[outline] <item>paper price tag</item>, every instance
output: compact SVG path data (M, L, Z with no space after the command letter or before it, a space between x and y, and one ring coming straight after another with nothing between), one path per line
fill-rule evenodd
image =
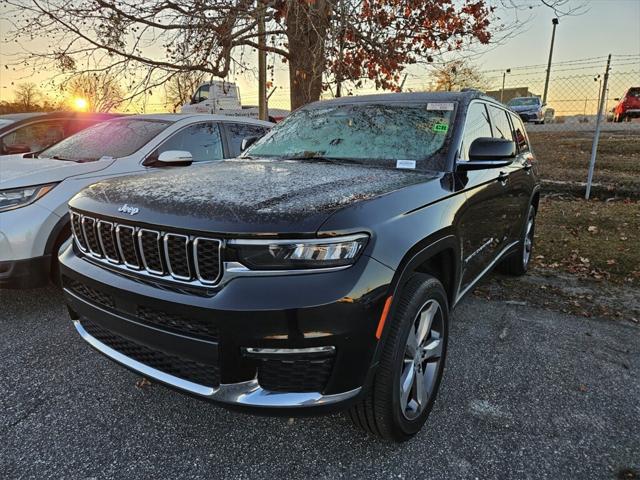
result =
M415 169L416 167L416 161L410 160L397 160L396 164L396 168L401 169Z

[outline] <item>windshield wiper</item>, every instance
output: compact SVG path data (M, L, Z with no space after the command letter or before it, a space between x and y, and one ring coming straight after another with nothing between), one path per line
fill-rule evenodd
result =
M284 156L280 158L287 160L310 161L315 161L327 163L338 164L342 163L345 164L355 164L362 165L362 162L360 160L351 158L333 157L321 156L323 155L309 156L302 155L300 156Z

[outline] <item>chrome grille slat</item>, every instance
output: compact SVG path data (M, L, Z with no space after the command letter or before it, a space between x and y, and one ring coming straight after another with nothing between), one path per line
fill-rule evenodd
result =
M220 256L221 242L216 239L198 237L193 242L193 253L196 277L203 283L208 284L214 284L218 282L221 271L220 268L214 268L215 264L219 265L220 261Z
M73 236L75 240L76 244L81 251L87 252L88 250L82 229L82 218L80 214L71 211L71 224Z
M164 273L162 262L162 251L160 247L160 232L142 228L137 232L140 255L143 265L147 271L155 275L163 275Z
M168 270L170 275L174 278L178 280L190 281L192 279L191 268L189 260L189 246L190 240L188 236L179 234L167 233L164 237L163 243L165 252L164 252ZM180 252L182 250L184 257Z
M94 218L85 216L83 215L81 221L82 229L86 243L88 249L91 254L96 257L103 257L100 246L96 232L96 222Z
M77 247L92 259L117 270L147 278L155 277L183 285L209 287L217 285L222 278L222 241L218 239L158 230L115 221L108 219L96 218L71 211L72 231Z
M101 220L97 221L97 228L98 238L104 257L110 262L116 264L120 264L120 257L114 237L114 226L112 222Z
M118 250L125 266L135 270L140 270L140 264L136 250L135 243L135 228L127 225L116 225L116 238L118 246Z

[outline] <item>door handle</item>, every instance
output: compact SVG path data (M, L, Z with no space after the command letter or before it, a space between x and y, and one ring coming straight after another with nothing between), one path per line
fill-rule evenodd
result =
M500 172L497 178L497 179L502 185L506 185L507 181L508 181L509 175L507 172Z

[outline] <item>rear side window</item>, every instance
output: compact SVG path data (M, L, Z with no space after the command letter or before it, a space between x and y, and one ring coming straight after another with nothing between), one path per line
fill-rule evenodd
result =
M480 102L473 102L469 107L466 119L460 157L463 160L469 160L469 147L477 138L492 137L492 132L487 110L485 104Z
M488 107L490 113L493 129L493 137L496 138L509 140L513 140L513 134L509 120L507 112L501 109L491 105Z
M526 152L530 150L529 142L521 119L518 115L511 114L511 118L514 126L514 139L518 145L518 149L520 153Z
M67 136L64 126L64 120L52 120L29 124L25 126L21 127L6 135L1 140L0 148L2 154L21 153L39 151L58 142Z
M269 131L268 127L257 125L237 123L225 123L225 127L227 131L228 146L230 154L233 158L241 154L242 139L249 137L262 137Z
M194 162L202 161L221 160L223 156L222 142L218 123L213 122L205 122L192 125L177 132L164 142L159 147L154 156L157 156L164 151L173 150L187 151L191 153Z

